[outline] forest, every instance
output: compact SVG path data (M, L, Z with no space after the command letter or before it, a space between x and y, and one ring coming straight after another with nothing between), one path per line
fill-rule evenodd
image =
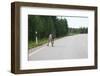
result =
M58 38L71 35L78 34L88 33L88 28L83 27L77 28L72 28L68 27L68 23L67 19L63 18L59 18L56 16L49 16L35 15L28 15L28 44L29 46L27 47L31 48L42 45L42 44L46 43L48 38L49 34L53 34L55 38ZM35 43L36 37L37 35L38 39L38 44Z

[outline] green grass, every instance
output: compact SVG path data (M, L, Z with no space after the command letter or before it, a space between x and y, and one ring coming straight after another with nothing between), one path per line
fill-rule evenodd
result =
M47 43L48 39L46 38L42 38L44 39L39 39L38 42L38 44L36 44L36 41L29 41L28 44L28 49L34 48L42 45L46 43ZM67 35L66 36L72 36L73 35L80 34L78 33L70 33ZM59 39L65 37L65 36L63 36L61 37L55 39Z
M47 43L48 39L46 38L42 38L44 39L39 40L41 39L38 40L38 44L36 44L36 41L29 41L28 44L28 49L29 49L40 46L46 43Z

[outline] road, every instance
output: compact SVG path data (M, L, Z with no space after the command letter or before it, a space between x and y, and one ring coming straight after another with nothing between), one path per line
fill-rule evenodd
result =
M27 59L32 60L50 60L65 59L74 59L87 58L88 56L88 34L77 34L79 35L67 36L60 39L55 40L54 45L54 47L49 46L49 47L45 45L46 46L43 46L40 48L34 51L33 49L33 52L29 53L29 58Z

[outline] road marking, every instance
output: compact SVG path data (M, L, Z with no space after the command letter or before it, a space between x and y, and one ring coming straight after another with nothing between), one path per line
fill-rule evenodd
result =
M37 51L33 51L33 52L29 54L29 57L34 54L47 47L45 45L44 47L40 47L42 48L35 50Z

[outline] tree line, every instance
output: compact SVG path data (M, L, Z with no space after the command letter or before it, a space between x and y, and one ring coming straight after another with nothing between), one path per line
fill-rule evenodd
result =
M59 18L56 16L49 16L35 15L28 15L28 40L30 41L34 41L36 36L37 35L38 37L38 39L47 38L48 38L49 34L53 33L52 34L57 38L60 37L65 36L71 33L76 34L88 33L88 28L87 27L73 28L68 27L68 24L67 19L63 18ZM35 33L37 32L37 34Z
M28 39L29 41L33 40L31 41L35 40L36 34L37 31L37 35L39 39L46 38L48 38L48 36L50 33L54 34L55 37L60 37L64 36L68 34L68 24L66 19L61 19L56 17L58 16L47 16L33 15L28 15Z
M88 33L88 28L86 27L82 27L78 28L68 28L68 31L69 33L80 34Z

